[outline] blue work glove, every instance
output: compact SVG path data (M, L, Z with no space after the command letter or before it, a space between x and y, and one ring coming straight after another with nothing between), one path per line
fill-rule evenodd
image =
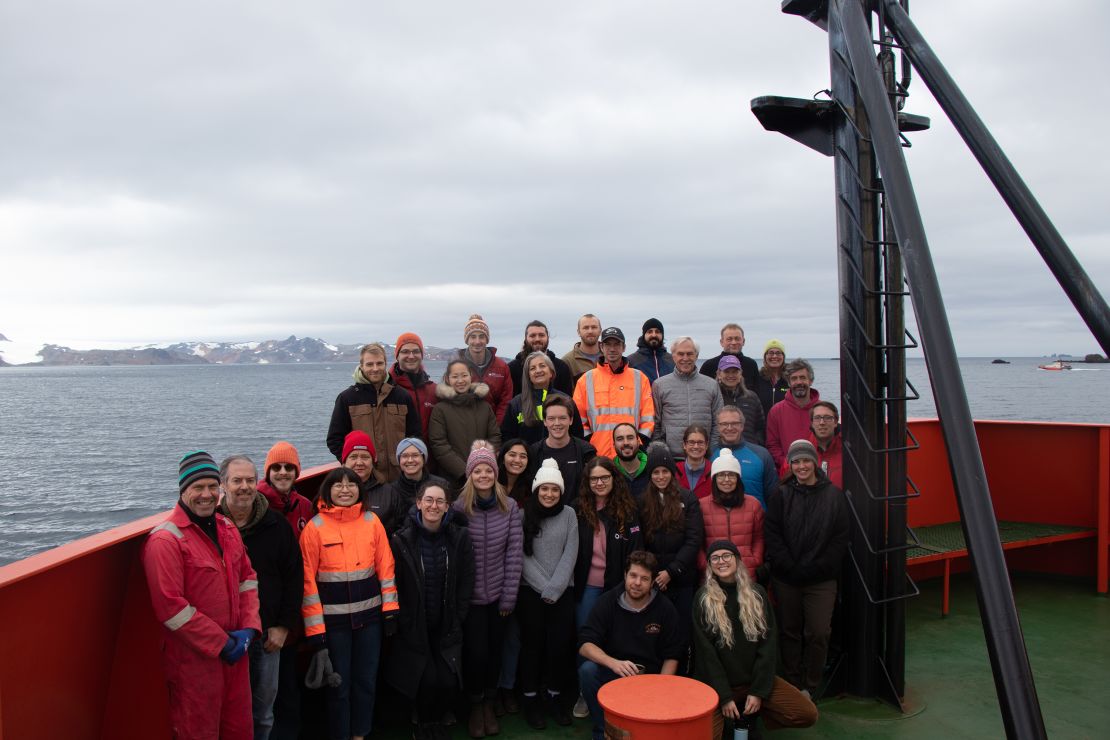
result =
M255 634L254 630L248 629L242 629L230 632L228 641L220 653L220 657L226 662L230 664L235 664L244 656Z

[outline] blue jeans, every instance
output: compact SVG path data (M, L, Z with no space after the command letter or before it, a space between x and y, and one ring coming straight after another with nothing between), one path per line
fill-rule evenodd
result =
M580 691L589 709L593 730L594 739L604 737L605 714L598 701L598 692L602 686L619 677L613 671L589 660L584 660L578 669Z
M327 701L330 737L334 740L347 740L353 735L368 736L372 725L377 675L382 638L382 623L372 623L357 629L329 628L326 633L329 655L334 670L343 678L340 687L327 687Z
M252 711L254 730L254 740L268 740L274 722L273 705L277 694L278 684L280 651L268 653L263 648L265 636L251 641L248 654L250 680L252 695Z

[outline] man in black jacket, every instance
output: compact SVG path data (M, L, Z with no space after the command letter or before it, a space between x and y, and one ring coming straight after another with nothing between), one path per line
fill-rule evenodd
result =
M579 655L586 660L579 667L580 686L593 723L594 740L604 739L604 713L596 697L601 686L617 678L646 673L674 675L686 648L680 634L679 615L672 603L652 588L658 565L655 556L646 551L636 550L629 555L625 568L624 584L605 593L599 598L585 624L579 632Z
M756 388L759 371L758 366L754 359L744 355L742 351L745 344L745 335L741 326L735 323L728 323L721 328L720 343L723 351L716 357L707 359L700 368L700 373L714 379L717 377L718 365L721 359L727 355L732 355L740 361L742 374L746 387L753 389Z
M281 654L290 633L298 628L303 590L303 562L296 535L285 517L270 509L266 497L256 489L257 473L253 460L243 455L232 455L220 464L221 487L224 494L220 509L238 528L252 565L257 573L262 639L253 641L249 648L249 659L253 722L256 736L266 736L275 725L273 707L278 690L280 670L295 670L295 662L281 660ZM296 734L296 727L280 729Z
M570 430L577 411L572 401L564 396L552 396L544 402L544 425L547 431L546 438L532 445L529 456L535 469L538 470L543 461L550 458L555 459L564 482L564 487L562 503L571 506L578 497L582 476L587 462L598 454L593 446L581 439L571 436Z
M522 349L508 365L513 387L513 398L521 394L522 384L523 362L531 352L545 352L551 360L555 368L555 377L552 382L551 387L571 396L574 390L574 377L569 365L549 350L549 333L546 324L538 320L533 320L526 326L524 340Z
M822 680L831 628L831 620L837 592L837 580L849 543L849 515L842 494L818 466L816 448L807 440L796 440L790 445L787 455L791 473L768 499L764 529L766 557L770 564L773 589L778 603L777 616L780 629L780 646L785 678L808 696L816 690Z

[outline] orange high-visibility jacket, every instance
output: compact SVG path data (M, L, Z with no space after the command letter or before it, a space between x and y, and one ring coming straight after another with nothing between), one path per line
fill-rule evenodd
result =
M304 560L304 592L302 608L306 637L316 641L323 640L327 627L358 628L379 620L382 612L396 611L399 607L394 579L394 560L383 525L377 516L357 503L351 506L322 508L307 524L299 540Z
M576 384L573 398L581 416L584 431L599 456L614 457L613 431L618 424L626 422L634 425L641 436L650 439L655 425L655 411L650 382L643 373L624 363L620 372L614 372L608 364L602 362L598 367L585 373Z

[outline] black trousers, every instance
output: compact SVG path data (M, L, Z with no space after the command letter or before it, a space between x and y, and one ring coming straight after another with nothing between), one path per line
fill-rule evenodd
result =
M437 634L434 639L430 639L429 659L420 680L414 705L417 712L418 723L439 723L447 710L451 709L455 702L459 684L458 678L442 656Z
M471 605L464 623L463 668L465 688L473 700L488 692L496 691L501 667L501 654L506 618L500 616L498 602L485 605Z
M537 692L541 687L560 692L570 690L574 682L575 609L573 590L569 588L552 604L545 603L536 591L523 582L518 595L516 613L521 635L521 650L518 673L518 683L521 690L526 693Z

